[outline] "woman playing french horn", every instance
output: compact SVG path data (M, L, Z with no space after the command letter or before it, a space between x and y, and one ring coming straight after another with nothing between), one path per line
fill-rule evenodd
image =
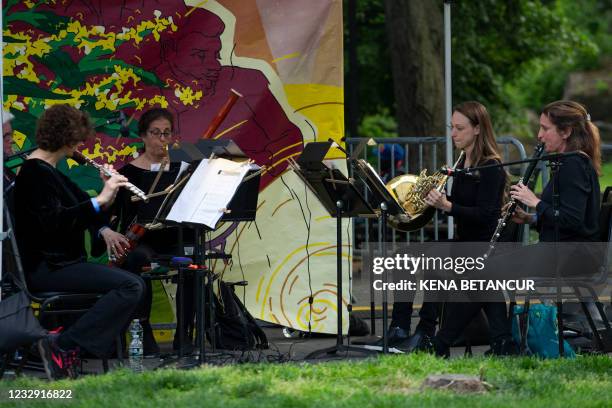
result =
M453 216L457 226L454 241L467 242L488 241L496 227L502 205L506 181L506 172L500 168L492 168L481 171L478 176L460 174L454 178L451 196L432 188L425 198L425 203ZM464 152L464 159L458 163L457 168L463 168L501 163L501 159L488 112L482 104L469 100L454 107L451 122L451 134L455 147ZM413 336L407 339L401 334L409 332L412 309L412 302L394 302L390 331L391 343L407 350L431 348L431 339L434 335L441 304L425 302L419 313L420 320ZM499 349L502 343L508 342L510 334L506 324L506 307L505 303L472 304L456 303L452 308L461 319L444 317L443 326L451 327L463 324L464 319L470 321L483 307L489 320L493 350ZM450 345L455 339L447 337L442 334L441 343Z

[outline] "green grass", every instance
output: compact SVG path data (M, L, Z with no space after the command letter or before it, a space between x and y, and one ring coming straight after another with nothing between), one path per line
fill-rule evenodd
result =
M74 381L65 380L53 383L30 379L0 382L0 401L18 406L58 406L56 401L7 402L8 389L73 389L73 399L69 406L98 407L164 407L168 406L187 407L349 407L353 408L411 406L446 407L452 406L477 407L481 406L552 407L556 406L601 407L608 406L612 400L612 359L608 356L579 357L573 360L540 360L529 358L488 359L484 358L457 359L446 361L427 355L410 355L385 357L355 362L337 362L314 364L255 364L219 368L211 367L190 371L163 370L136 375L124 370L101 376L90 376ZM492 390L484 394L459 395L449 391L419 390L425 376L436 373L460 373L474 375L482 373L486 382L492 385Z

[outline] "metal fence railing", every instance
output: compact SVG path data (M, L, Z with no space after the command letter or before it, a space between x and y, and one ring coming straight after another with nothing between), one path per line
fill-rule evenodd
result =
M406 138L382 138L374 139L376 146L369 146L361 151L358 158L366 160L377 170L383 181L387 182L397 175L405 174L411 166L410 157L416 158L419 169L427 169L429 175L445 164L445 147L446 139L442 137L408 137ZM422 242L447 238L448 224L448 217L437 212L432 221L418 231L410 232L402 232L387 228L386 242ZM377 219L355 218L352 224L352 242L355 256L361 256L362 242L377 242L381 232L381 227ZM523 145L518 139L508 136L497 138L504 161L527 159L527 155ZM358 138L346 138L347 151L352 155L358 145L363 141L370 139ZM527 165L517 165L507 170L513 175L523 174ZM545 165L540 166L543 184L547 183L548 175ZM528 226L525 227L524 240L528 237ZM363 192L367 199L367 190Z

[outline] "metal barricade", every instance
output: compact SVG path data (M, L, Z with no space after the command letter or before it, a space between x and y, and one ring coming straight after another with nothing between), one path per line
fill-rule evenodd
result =
M404 138L381 138L373 139L378 145L363 149L358 158L368 161L378 172L385 183L397 175L404 174L409 167L409 160L411 149L417 149L418 155L418 169L427 169L429 174L439 169L445 162L445 137L408 137ZM388 228L387 242L421 242L442 239L446 238L448 221L446 216L436 212L432 221L418 231L410 232L402 232ZM362 242L377 242L381 232L381 227L377 219L357 219L352 222L352 236L353 252L355 256L361 256ZM502 160L506 161L515 160L524 160L527 156L524 146L518 139L510 136L496 138L501 150ZM362 141L371 139L365 138L346 138L347 151L352 155L354 150ZM513 176L524 173L526 165L508 169ZM548 180L546 166L541 164L543 184ZM529 226L525 226L523 237L524 242L529 239Z

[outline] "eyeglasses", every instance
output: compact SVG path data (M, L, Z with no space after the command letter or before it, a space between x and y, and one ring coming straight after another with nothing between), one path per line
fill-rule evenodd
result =
M172 132L170 131L166 131L162 132L161 130L157 129L151 129L153 130L148 130L148 134L159 138L164 137L166 137L167 138L172 136Z

